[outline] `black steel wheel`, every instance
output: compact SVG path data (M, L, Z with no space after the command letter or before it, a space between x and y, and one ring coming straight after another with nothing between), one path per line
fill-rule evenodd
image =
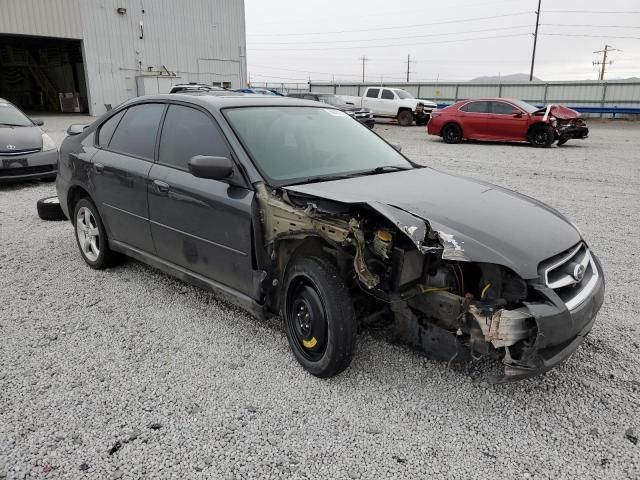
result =
M445 143L450 144L456 144L461 142L462 138L462 131L460 127L456 124L451 123L445 126L442 131L442 137Z
M284 285L283 313L288 340L293 353L299 363L313 375L324 378L334 376L346 369L351 362L355 346L356 324L354 309L350 296L336 268L328 261L313 257L294 259L287 269Z
M539 124L532 127L528 135L529 141L534 147L539 148L546 148L551 146L555 139L554 134L552 128L547 125Z

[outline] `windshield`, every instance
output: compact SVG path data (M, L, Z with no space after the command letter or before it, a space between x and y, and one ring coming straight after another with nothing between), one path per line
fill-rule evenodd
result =
M400 153L367 128L343 112L327 108L274 106L224 109L224 114L250 154L257 168L272 182L281 185L331 178L368 172L379 167L408 169L413 167Z
M326 103L333 106L341 106L345 104L345 103L341 98L336 95L318 95L318 100L321 102Z
M400 99L411 99L415 98L412 94L406 91L399 89L394 90L394 91Z
M33 123L20 111L12 105L6 102L0 101L0 125L19 126L33 126Z
M532 105L526 102L519 100L512 100L512 103L528 113L532 113L539 110L539 108Z

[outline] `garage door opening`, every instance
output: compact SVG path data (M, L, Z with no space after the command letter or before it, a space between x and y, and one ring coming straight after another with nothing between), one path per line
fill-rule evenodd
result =
M46 37L34 37L10 35L0 35L0 97L5 99L28 111L57 112L86 112L88 103L86 83L81 41Z

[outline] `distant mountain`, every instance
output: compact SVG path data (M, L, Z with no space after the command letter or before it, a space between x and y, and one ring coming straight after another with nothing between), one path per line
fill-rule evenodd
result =
M498 76L482 76L474 78L469 82L483 82L487 83L506 82L514 82L529 81L529 74L517 73L513 74ZM533 79L535 81L542 81L542 80L534 76Z

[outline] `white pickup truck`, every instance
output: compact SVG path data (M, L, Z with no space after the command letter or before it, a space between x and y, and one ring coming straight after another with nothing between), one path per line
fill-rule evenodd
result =
M426 125L429 119L432 110L437 108L436 104L427 100L417 99L410 93L402 89L386 87L367 87L362 97L344 97L347 103L369 109L375 117L383 117L397 119L398 123L403 126L412 126L414 122L418 125Z

